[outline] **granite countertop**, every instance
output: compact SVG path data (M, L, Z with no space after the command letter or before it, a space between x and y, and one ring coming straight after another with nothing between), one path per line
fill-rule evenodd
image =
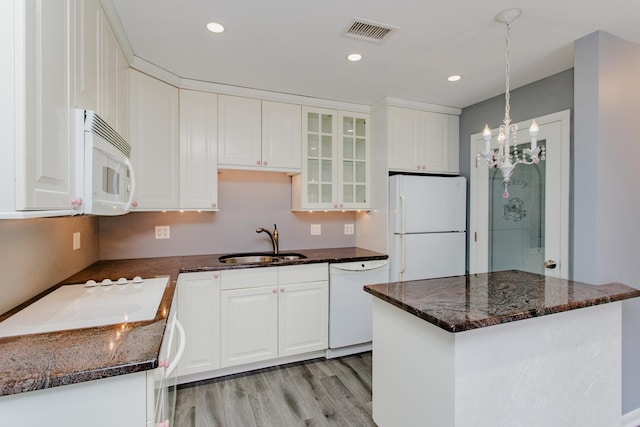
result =
M636 297L640 297L640 290L618 283L602 285L592 285L579 282L513 270L508 271L433 279L390 283L365 286L365 291L401 309L449 332L459 332L577 309Z
M218 261L220 254L99 261L64 280L41 294L0 316L1 321L64 284L83 283L90 279L100 281L106 278L115 279L122 277L132 278L137 275L146 278L169 276L169 281L154 320L46 333L0 338L0 396L8 395L154 369L158 366L158 356L168 314L172 303L178 275L182 272L211 271L217 270L261 267L257 265L228 265ZM305 254L306 259L279 263L270 265L294 265L327 262L345 262L359 260L386 259L387 255L354 247L287 251Z

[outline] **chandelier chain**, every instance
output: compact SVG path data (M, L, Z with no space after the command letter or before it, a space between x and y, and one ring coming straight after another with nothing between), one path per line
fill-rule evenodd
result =
M505 61L505 125L508 126L510 121L510 23L506 22L506 38Z

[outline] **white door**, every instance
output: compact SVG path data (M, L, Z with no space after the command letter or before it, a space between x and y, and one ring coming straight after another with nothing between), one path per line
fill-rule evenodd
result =
M538 145L546 147L546 160L538 165L518 165L511 179L508 198L502 198L503 188L501 173L494 169L489 170L485 163L476 160L477 153L483 149L484 141L480 132L471 136L470 222L469 243L469 273L476 273L512 269L528 271L567 279L569 273L568 256L568 237L570 112L567 110L535 119L539 126ZM528 129L531 121L518 123L517 141L520 149L528 147L529 141ZM495 136L492 140L492 149L498 148Z
M213 370L220 368L220 320L219 311L215 308L220 306L220 274L216 272L196 272L179 274L177 287L178 291L177 299L178 303L178 319L184 328L186 336L186 348L178 366L178 374L181 376Z
M465 247L466 235L463 231L453 233L428 233L397 235L393 236L391 259L391 281L404 281L463 275L465 271Z
M328 345L328 281L323 281L306 283L283 285L279 287L280 294L279 299L279 357L287 356L326 349Z
M277 286L269 286L256 288L227 290L221 292L221 367L227 367L270 359L277 357L278 347L278 303Z
M396 175L391 178L390 197L394 205L392 210L394 233L448 232L453 231L464 231L466 227L466 177L443 177Z

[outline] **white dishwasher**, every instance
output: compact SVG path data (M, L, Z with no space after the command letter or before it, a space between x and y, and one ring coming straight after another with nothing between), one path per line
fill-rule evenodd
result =
M327 359L371 350L372 332L372 296L363 290L364 285L389 282L389 259L384 259L330 264L329 343L329 348L326 353Z

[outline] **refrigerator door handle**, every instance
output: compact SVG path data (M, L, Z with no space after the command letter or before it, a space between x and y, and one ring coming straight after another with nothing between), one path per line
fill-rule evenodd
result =
M405 232L406 218L406 203L405 198L403 194L399 194L400 206L400 211L401 209L400 216L401 221L400 228L401 228L400 233L404 234Z
M402 233L401 238L401 265L399 271L399 280L403 282L403 275L406 269L406 235Z

